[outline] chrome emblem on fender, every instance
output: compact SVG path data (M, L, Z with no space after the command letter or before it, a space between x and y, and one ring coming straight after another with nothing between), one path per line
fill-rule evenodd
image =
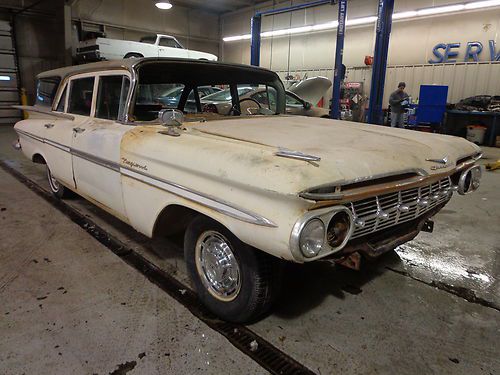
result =
M441 159L426 159L426 161L428 161L441 164L447 164L449 160L447 155Z
M446 168L450 166L452 164L447 162L449 161L448 156L446 156L441 159L426 159L426 161L429 161L435 163L441 164L443 165L435 166L431 166L430 170L436 170Z

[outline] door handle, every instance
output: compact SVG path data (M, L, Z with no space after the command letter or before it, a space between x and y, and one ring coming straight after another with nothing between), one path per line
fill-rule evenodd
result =
M48 129L49 129L55 126L53 125L55 124L53 124L48 123L43 126Z
M75 127L77 128L73 128L73 131L76 133L81 133L85 131L85 129L83 128Z

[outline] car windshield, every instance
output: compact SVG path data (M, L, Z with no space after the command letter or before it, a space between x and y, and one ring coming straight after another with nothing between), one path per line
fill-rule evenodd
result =
M271 115L285 113L285 93L282 82L276 74L264 69L247 66L205 62L195 62L186 60L186 62L176 61L145 61L137 66L138 78L132 108L131 119L137 121L156 121L159 113L162 109L173 108L180 110L190 115L210 114L210 119L232 116ZM256 90L263 95L273 99L264 104L249 96ZM205 96L207 89L214 90L222 90Z
M156 42L157 37L154 35L150 35L152 36L146 36L140 39L140 42L143 43L151 44L155 44Z

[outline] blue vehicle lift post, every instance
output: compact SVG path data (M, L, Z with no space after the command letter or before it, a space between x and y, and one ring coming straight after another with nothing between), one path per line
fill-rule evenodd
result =
M262 17L265 16L272 15L294 11L304 9L321 5L332 4L337 1L331 0L319 0L311 2L283 8L275 9L267 11L262 12L258 12L252 17L251 26L251 65L260 66L261 33Z
M392 18L394 6L394 0L379 0L378 11L378 17L376 29L376 38L374 56L374 61L372 71L372 78L369 103L368 116L368 123L375 124L383 124L383 118L382 105L383 98L387 61L389 42L392 24Z
M345 23L347 11L347 0L339 0L338 19L337 37L336 46L335 63L334 72L333 91L331 103L330 117L333 119L340 119L340 105L341 83L344 74L343 63L343 56L345 33Z

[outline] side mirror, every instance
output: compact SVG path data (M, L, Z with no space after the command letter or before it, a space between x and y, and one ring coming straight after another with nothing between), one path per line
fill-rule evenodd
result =
M181 127L184 121L184 113L176 109L162 109L158 114L158 118L160 122L163 126L170 127Z
M308 102L304 102L304 109L306 110L310 110L312 108L312 104Z
M160 122L163 126L167 127L167 131L160 131L159 133L171 136L176 136L174 137L180 136L180 133L175 129L183 125L184 119L184 113L176 109L162 109L158 114L158 118Z

